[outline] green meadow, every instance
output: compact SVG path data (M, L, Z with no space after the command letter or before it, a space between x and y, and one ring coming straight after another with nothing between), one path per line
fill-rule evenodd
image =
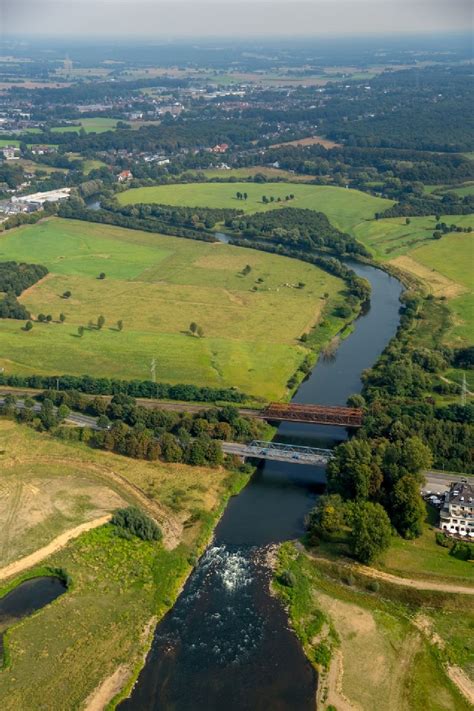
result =
M354 228L354 236L368 248L376 258L384 261L393 259L427 243L431 243L433 234L435 230L436 220L434 216L410 217L407 225L405 217L388 218L361 223ZM449 225L453 224L457 226L474 228L474 215L441 215L441 221Z
M51 272L46 278L23 294L21 300L35 318L39 313L52 314L53 323L35 323L31 332L24 332L21 321L0 320L1 365L6 372L51 374L64 373L142 379L150 378L150 360L156 359L156 379L168 382L183 382L214 386L235 386L251 395L271 399L285 397L287 381L309 352L297 339L322 319L323 310L334 330L344 322L330 315L334 307L344 301L342 282L317 268L292 259L217 243L213 244L76 221L53 219L5 233L0 238L0 259L43 263ZM203 328L203 338L190 335L188 329L193 320ZM99 315L105 316L105 326L100 330L94 326ZM64 323L58 322L61 312L67 317ZM80 326L86 327L82 337L77 333ZM252 270L244 276L243 270L248 264ZM116 326L120 319L124 325L122 332ZM71 298L65 299L61 294L71 291ZM106 279L97 278L102 271Z
M156 203L170 205L193 207L230 208L240 209L247 213L270 210L287 206L310 209L324 212L336 228L351 233L358 224L373 219L376 212L382 211L393 205L392 201L372 196L356 190L330 186L321 186L281 182L264 184L237 182L235 183L208 183L169 185L129 189L119 194L118 201L123 205L142 203ZM248 200L237 200L236 192L248 193ZM292 193L296 198L287 204L285 197ZM263 195L275 201L267 204L262 201ZM283 202L276 202L280 197Z
M94 118L84 118L79 121L80 126L68 126L56 127L52 129L52 132L58 133L77 132L82 128L88 133L101 133L106 131L116 129L117 119L101 117L96 117Z

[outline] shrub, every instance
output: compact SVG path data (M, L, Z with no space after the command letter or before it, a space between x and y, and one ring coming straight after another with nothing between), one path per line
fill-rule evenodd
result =
M372 592L376 593L379 591L380 587L379 583L378 582L374 580L375 581L370 581L367 585L367 589Z
M116 510L110 522L118 529L118 534L127 537L133 535L146 541L160 540L162 536L161 531L157 524L141 510L133 506Z
M280 581L284 586L293 588L296 584L296 578L293 572L288 570L285 570L280 574L279 579Z
M461 560L467 561L474 560L474 544L468 542L460 541L455 541L450 551L450 555L457 558Z
M329 667L331 659L331 651L328 645L321 641L313 650L313 661L326 669Z
M435 535L435 539L437 544L443 547L448 548L451 546L451 542L449 538L443 533L441 531L437 531Z

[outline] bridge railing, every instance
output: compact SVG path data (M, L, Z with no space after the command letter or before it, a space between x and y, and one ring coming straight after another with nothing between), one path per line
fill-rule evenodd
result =
M290 458L306 459L310 460L321 459L327 460L333 457L333 450L292 444L258 440L253 440L250 444L246 445L247 452L262 455L269 455L273 454L286 455Z

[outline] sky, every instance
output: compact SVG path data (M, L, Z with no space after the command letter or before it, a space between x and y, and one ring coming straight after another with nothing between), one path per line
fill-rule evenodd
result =
M76 36L85 39L92 36L134 36L174 38L182 37L229 36L249 37L256 36L312 36L377 35L408 33L434 33L472 30L472 5L470 0L140 0L0 0L0 28L3 35Z

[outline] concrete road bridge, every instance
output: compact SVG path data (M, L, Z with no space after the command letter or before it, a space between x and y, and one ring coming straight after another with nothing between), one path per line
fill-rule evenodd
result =
M247 457L261 459L277 461L288 462L295 464L318 465L325 465L333 456L332 450L268 441L255 440L248 444L229 442L222 442L222 450L228 454L233 454L243 458Z

